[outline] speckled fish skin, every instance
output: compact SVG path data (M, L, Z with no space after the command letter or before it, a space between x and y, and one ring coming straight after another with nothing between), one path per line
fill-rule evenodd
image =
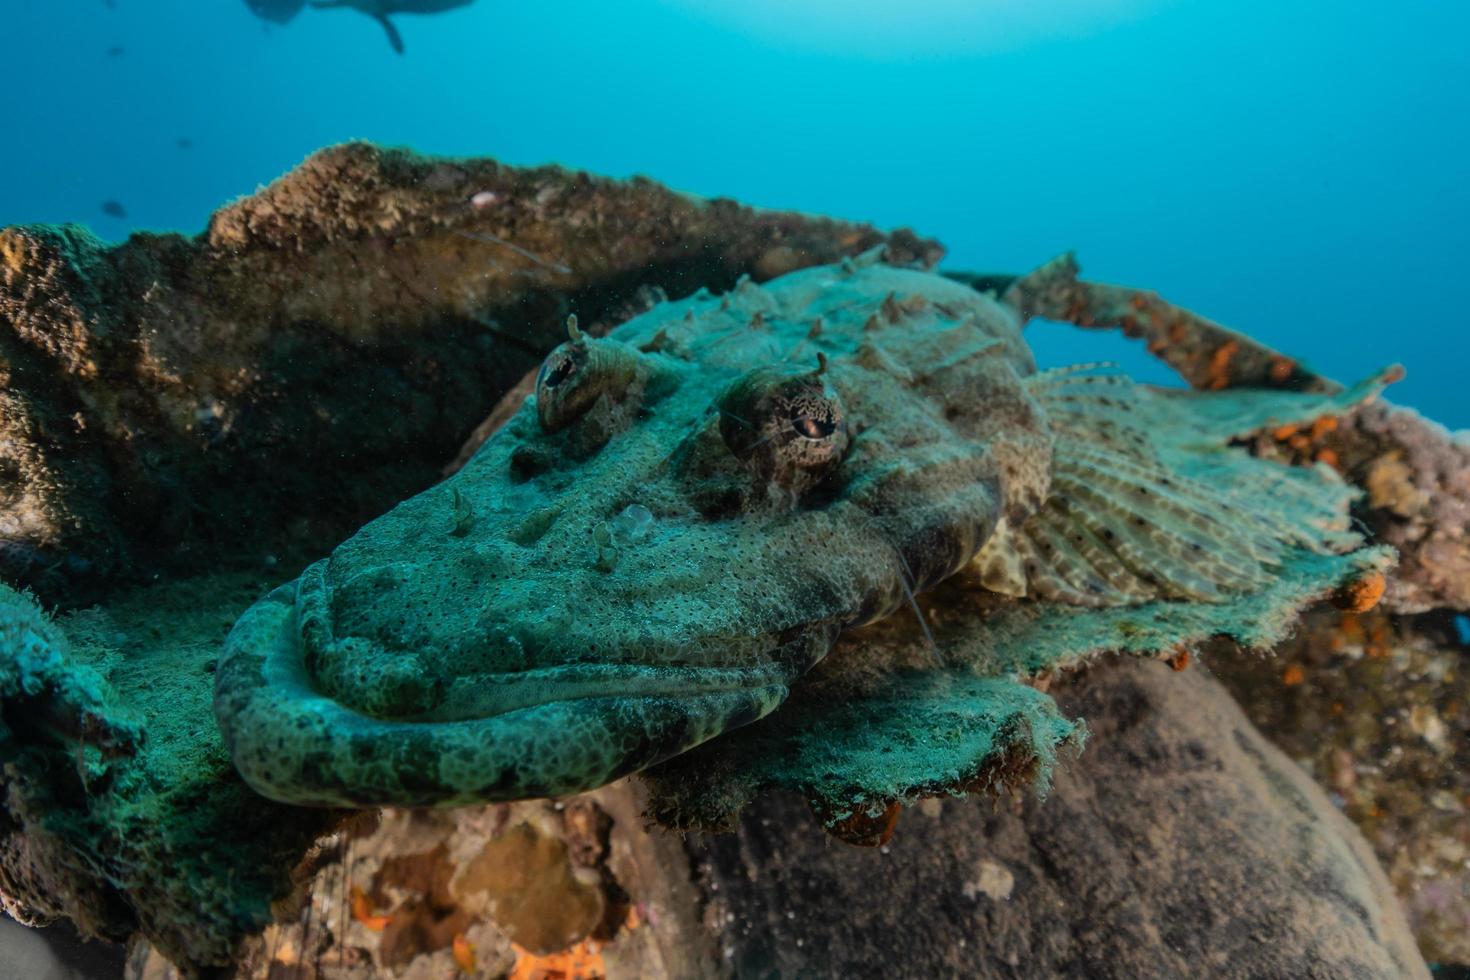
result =
M1033 507L1038 490L1015 463L1045 449L1040 420L1018 381L1035 368L1013 314L996 301L943 278L870 261L805 270L761 288L747 282L722 298L704 294L661 306L597 341L637 364L641 379L557 432L544 431L534 398L455 477L398 506L251 610L232 631L217 676L216 712L238 769L265 796L306 805L447 804L573 792L641 768L775 709L793 680L824 654L840 628L887 615L904 602L905 577L918 590L962 568L985 540L1002 510ZM852 445L827 479L796 494L774 487L726 448L717 402L741 376L774 367L791 376L816 371L820 351L850 427ZM635 503L654 517L647 539L619 548L613 563L597 543L597 530Z
M824 655L841 629L889 615L918 591L968 566L999 526L1020 529L1049 502L1056 436L1028 380L1039 377L1013 310L989 296L930 273L885 266L871 254L860 261L808 269L761 286L746 281L724 297L700 294L655 308L600 339L576 338L549 356L535 396L455 476L398 506L251 609L233 629L217 672L215 711L236 766L253 788L276 800L309 805L451 805L580 792L667 758L776 709L796 679ZM1052 592L1092 601L1105 566L1053 575Z

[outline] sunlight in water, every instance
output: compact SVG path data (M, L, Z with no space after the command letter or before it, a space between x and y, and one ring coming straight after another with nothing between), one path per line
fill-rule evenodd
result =
M881 58L976 54L1012 49L1038 41L1088 35L1117 24L1140 18L1178 0L664 0L775 45Z

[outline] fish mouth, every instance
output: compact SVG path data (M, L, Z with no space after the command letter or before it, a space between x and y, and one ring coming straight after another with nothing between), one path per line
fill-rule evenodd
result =
M393 720L434 724L488 719L555 703L620 698L682 698L715 695L774 685L789 685L797 672L777 662L741 667L723 667L630 663L570 664L505 673L471 675L455 679L433 708Z
M385 718L356 709L325 693L307 667L294 589L283 586L250 608L230 633L216 675L215 714L237 770L255 791L283 803L322 806L451 806L568 794L592 789L687 750L719 734L761 718L782 704L806 650L825 649L836 631L819 629L788 638L789 656L746 667L698 667L626 663L574 664L466 678L434 711Z

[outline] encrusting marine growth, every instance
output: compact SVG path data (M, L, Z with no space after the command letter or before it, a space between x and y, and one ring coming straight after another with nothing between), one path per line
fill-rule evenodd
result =
M216 674L215 713L238 771L255 790L282 802L322 806L451 805L578 792L654 765L655 813L673 825L717 825L761 786L800 788L832 830L874 818L918 796L1044 777L1057 749L1082 735L1029 680L1107 649L1158 656L1218 633L1259 645L1279 639L1301 605L1388 566L1388 549L1368 548L1347 526L1352 491L1326 466L1288 467L1231 447L1237 437L1350 409L1397 376L1389 370L1345 392L1149 391L1104 366L1038 372L1021 332L1039 276L1055 281L1056 267L1005 284L999 297L921 270L886 266L878 249L857 259L663 304L596 339L577 331L543 363L532 398L453 477L396 507L250 609L232 630ZM840 632L889 617L941 583L970 595L914 656L827 656Z

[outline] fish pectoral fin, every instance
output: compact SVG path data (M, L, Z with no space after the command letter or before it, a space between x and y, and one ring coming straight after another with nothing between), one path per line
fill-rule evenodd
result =
M1019 598L1027 596L1027 583L1015 532L1010 529L1006 519L1002 516L991 536L972 561L971 566L981 585L986 589L1003 595Z
M1028 388L1044 409L1054 438L1050 488L1041 507L1017 529L1009 546L1015 552L1030 595L1079 605L1111 607L1168 598L1212 602L1265 587L1291 550L1330 553L1349 550L1362 542L1348 531L1347 505L1353 492L1325 470L1288 467L1219 445L1187 445L1173 429L1188 431L1197 425L1187 412L1163 412L1150 396L1114 370L1096 374L1096 367L1047 372L1027 379Z

